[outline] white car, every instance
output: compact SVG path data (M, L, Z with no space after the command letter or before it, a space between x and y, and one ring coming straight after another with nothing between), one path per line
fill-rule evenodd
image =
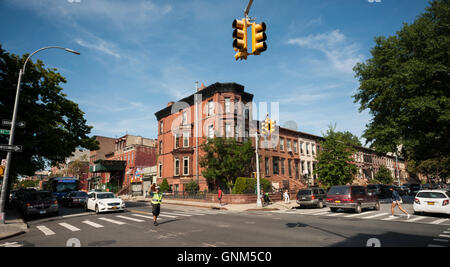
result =
M444 190L420 190L417 194L414 201L413 208L415 213L437 213L450 214L450 191Z
M107 192L90 192L85 206L85 211L91 210L95 211L97 214L101 212L116 211L120 211L120 212L124 211L125 207L124 201L116 197L113 193Z

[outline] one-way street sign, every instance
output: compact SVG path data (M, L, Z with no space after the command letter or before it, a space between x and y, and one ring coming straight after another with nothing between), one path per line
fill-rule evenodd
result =
M22 152L22 146L18 145L8 145L0 144L0 150L4 151L21 152Z
M26 124L24 121L19 121L21 122L17 122L16 125L17 127L21 128L25 128ZM2 125L5 126L11 126L12 122L8 120L2 120Z

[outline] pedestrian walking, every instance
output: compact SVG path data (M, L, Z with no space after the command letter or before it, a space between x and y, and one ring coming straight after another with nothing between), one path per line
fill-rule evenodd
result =
M284 193L284 196L285 204L290 204L290 199L288 190L286 189Z
M160 191L160 187L158 186L156 186L156 192L153 193L152 200L152 206L153 210L152 210L154 225L157 226L157 217L159 216L160 212L160 208L162 200L163 195Z
M218 199L219 201L221 207L222 205L221 201L223 193L220 187L219 186L218 193Z
M391 209L391 213L392 213L391 217L395 217L394 213L394 209L397 205L401 211L407 215L407 219L411 218L410 217L410 214L405 210L401 207L402 200L398 192L392 187L391 186L389 190L390 190L392 194L391 198L392 204Z

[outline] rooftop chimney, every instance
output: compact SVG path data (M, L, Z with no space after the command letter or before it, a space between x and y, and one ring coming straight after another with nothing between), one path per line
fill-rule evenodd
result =
M172 106L175 102L173 101L172 101L168 102L167 108L168 107Z

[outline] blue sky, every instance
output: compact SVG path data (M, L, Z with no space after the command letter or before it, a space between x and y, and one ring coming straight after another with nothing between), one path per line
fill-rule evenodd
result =
M43 60L47 67L56 68L69 81L63 86L68 98L78 103L90 125L94 126L92 135L118 137L127 133L152 138L157 136L155 112L165 107L169 101L176 101L195 92L195 81L209 85L216 82L236 82L245 86L245 90L255 95L254 102L279 102L281 126L291 120L296 122L300 131L322 135L331 123L337 123L337 130L350 131L360 137L371 118L368 112L358 113L358 106L351 97L359 87L351 68L358 62L370 58L370 49L374 46L373 37L394 35L406 23L411 23L429 4L424 0L383 0L373 3L368 0L255 0L249 15L267 24L268 50L259 56L249 56L247 61L235 61L232 45L232 20L241 18L249 0L0 0L0 44L9 52L17 54L29 53L44 46L59 45L79 51L82 55L76 56L57 49L44 51L32 58Z

